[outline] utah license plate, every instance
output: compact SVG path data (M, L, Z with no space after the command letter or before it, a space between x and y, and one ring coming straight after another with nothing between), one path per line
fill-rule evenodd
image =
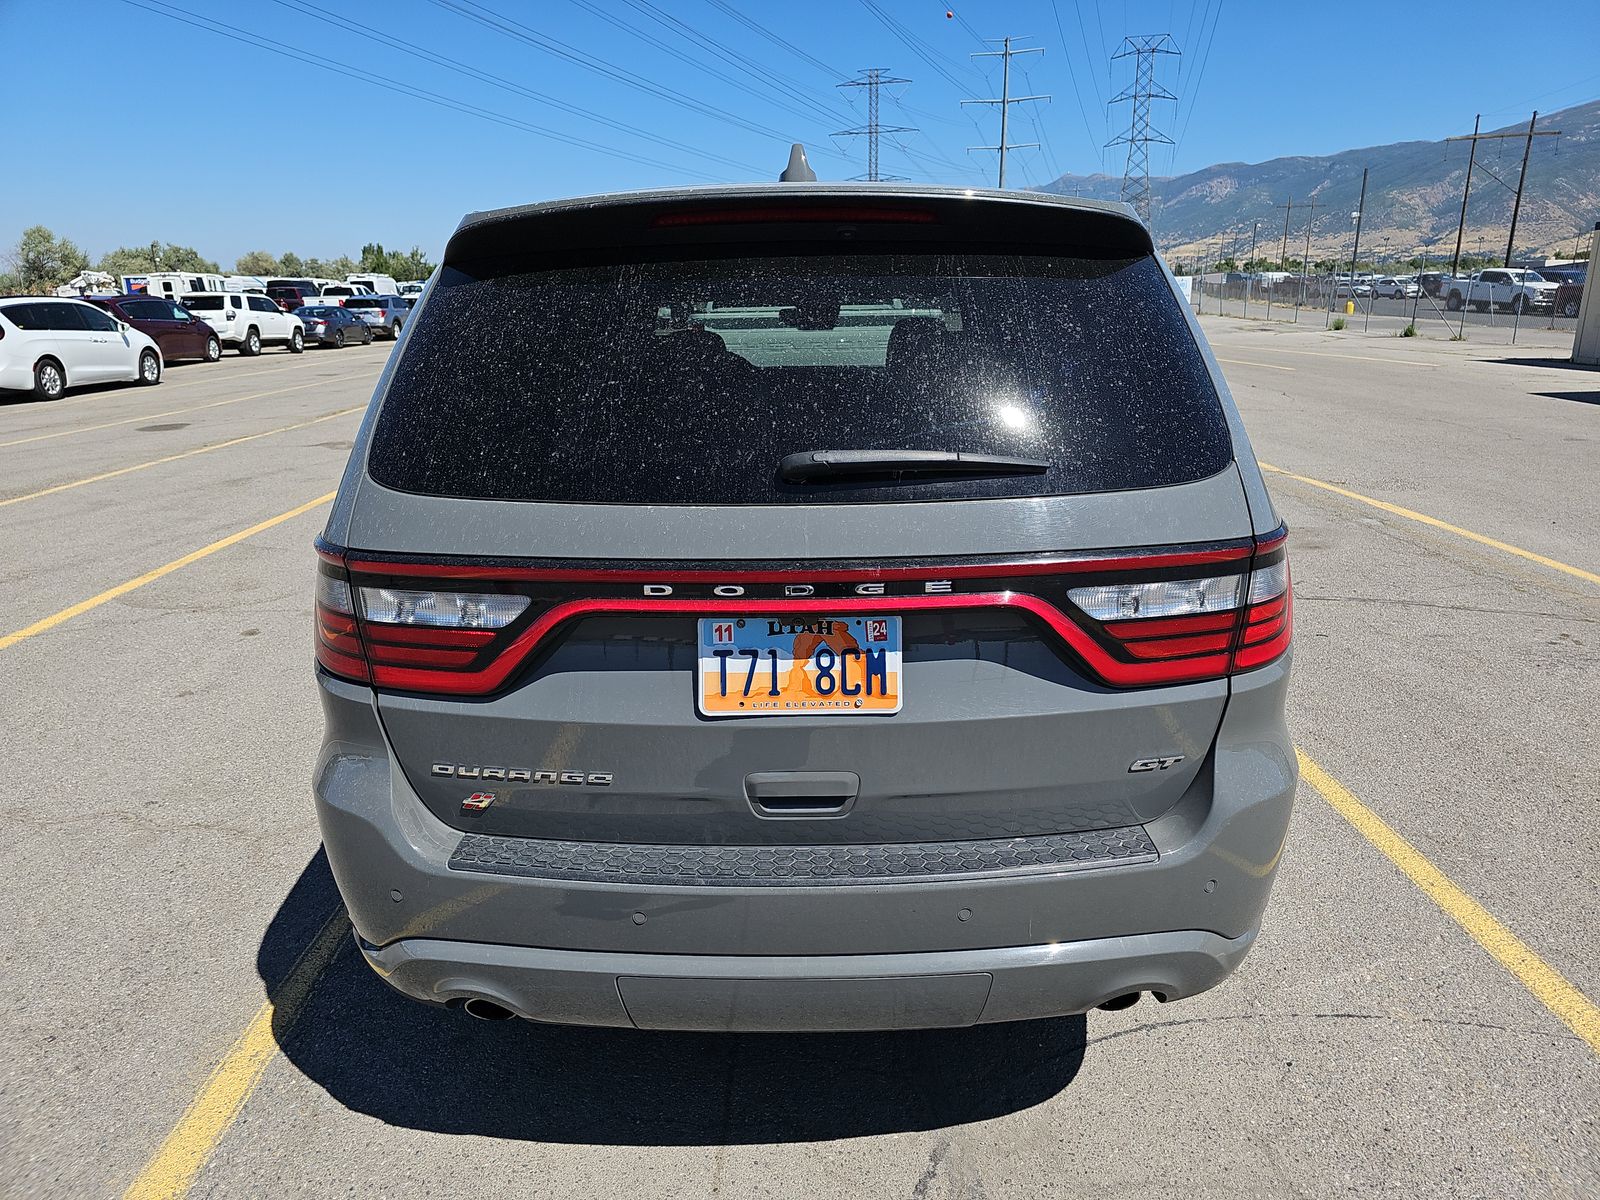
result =
M705 716L788 716L819 712L835 715L889 715L902 710L901 619L893 616L832 617L802 616L787 618L749 616L701 619L698 623L698 711Z

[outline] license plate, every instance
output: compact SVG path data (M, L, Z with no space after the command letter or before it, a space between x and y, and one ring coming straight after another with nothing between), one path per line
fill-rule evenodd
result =
M698 623L698 712L710 716L792 716L818 712L834 715L890 715L902 708L901 619L893 616L775 618L750 616L701 619Z

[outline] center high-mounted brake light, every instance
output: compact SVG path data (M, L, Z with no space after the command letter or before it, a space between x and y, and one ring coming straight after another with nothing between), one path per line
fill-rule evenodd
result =
M400 691L485 696L510 686L537 653L555 643L576 622L590 616L830 616L1000 609L1019 613L1091 676L1112 687L1144 687L1219 679L1273 662L1288 650L1293 622L1284 530L1265 538L1201 547L1011 562L772 570L685 568L660 570L377 560L322 549L316 596L318 662L333 675Z
M735 224L770 223L833 223L837 224L892 223L933 224L939 220L932 211L921 209L861 207L807 206L786 206L710 209L700 209L665 213L654 218L651 226L659 228Z

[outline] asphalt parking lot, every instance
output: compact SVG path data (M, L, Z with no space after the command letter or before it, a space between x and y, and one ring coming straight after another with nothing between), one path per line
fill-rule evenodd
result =
M171 367L161 387L76 391L54 404L0 401L1 773L0 1195L865 1196L941 1197L1215 1195L1595 1196L1600 1188L1600 591L1600 372L1570 367L1555 333L1513 346L1324 333L1319 325L1204 318L1290 528L1298 633L1290 724L1306 760L1293 831L1259 947L1232 980L1193 1001L1014 1026L895 1035L697 1036L481 1023L400 999L351 952L308 796L320 719L310 678L312 545L389 344Z

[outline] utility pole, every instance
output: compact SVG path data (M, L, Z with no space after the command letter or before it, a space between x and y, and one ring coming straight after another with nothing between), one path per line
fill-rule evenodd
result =
M1519 137L1526 137L1522 176L1519 180L1511 225L1511 239L1514 240L1515 228L1520 208L1520 202L1527 164L1533 138L1540 136L1560 136L1561 131L1535 131L1533 125L1538 115L1535 110L1526 134L1507 132L1483 134L1479 132L1481 116L1475 117L1474 132L1470 135L1460 135L1447 138L1445 142L1468 141L1472 143L1458 224L1458 232L1451 270L1452 277L1458 274L1465 219L1475 158L1476 143L1480 140L1498 140ZM1504 265L1509 267L1511 258L1511 244L1508 240L1508 247Z
M979 150L998 150L998 187L1002 189L1006 186L1006 162L1008 149L1038 147L1038 142L1013 143L1008 140L1008 116L1010 106L1018 103L1050 100L1050 95L1044 94L1016 97L1011 96L1009 86L1011 58L1017 55L1031 53L1045 53L1042 47L1013 49L1011 36L1000 39L1002 50L975 53L971 57L1002 57L1002 95L998 98L979 98L962 100L960 104L997 104L1000 108L1000 133L998 145L968 147L968 151Z
M1250 253L1243 267L1244 281L1244 316L1248 318L1248 305L1252 284L1250 265L1255 259L1260 222L1258 218L1254 223L1252 234Z
M834 136L866 136L868 149L868 168L866 174L854 178L875 181L886 178L879 173L879 135L914 132L916 128L899 126L885 127L879 123L879 90L885 84L910 84L910 79L886 76L887 68L868 68L863 72L864 78L841 83L835 86L843 88L865 88L867 92L868 119L866 126L838 131Z
M1354 299L1354 293L1357 259L1359 251L1359 241L1362 222L1364 215L1364 201L1368 178L1368 169L1364 168L1358 209L1355 215L1355 227L1350 275L1351 279L1351 294Z
M1515 198L1505 259L1503 265L1509 268L1512 260L1514 241L1533 138L1537 136L1534 128L1538 114L1536 109L1531 116L1525 140L1525 146Z
M1285 222L1279 261L1279 270L1285 269L1287 245L1291 217L1294 205L1291 195L1284 205L1274 206L1285 210Z
M1153 99L1177 101L1173 94L1155 81L1155 65L1159 54L1177 55L1181 53L1169 34L1124 37L1121 50L1112 56L1111 61L1130 56L1135 58L1133 83L1109 101L1108 105L1130 102L1130 123L1127 133L1112 139L1107 146L1127 144L1128 154L1120 197L1132 205L1146 225L1150 225L1149 145L1153 143L1171 145L1173 141L1150 125L1150 106Z
M1307 219L1305 247L1302 263L1301 280L1301 302L1296 308L1295 319L1297 323L1299 314L1299 308L1303 306L1306 298L1305 291L1308 283L1310 266L1309 259L1310 247L1315 210L1327 206L1315 203L1309 203L1298 206L1311 212Z

